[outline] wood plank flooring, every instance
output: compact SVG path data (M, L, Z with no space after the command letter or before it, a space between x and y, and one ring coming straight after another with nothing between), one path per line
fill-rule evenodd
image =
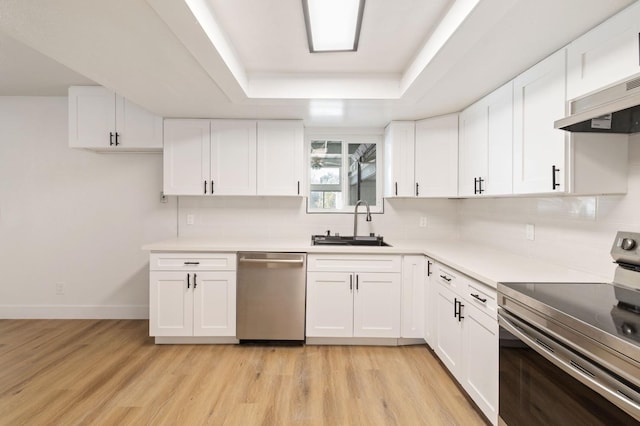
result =
M0 320L0 425L206 425L485 425L484 421L425 346L389 347L306 346L302 347L215 345L155 345L148 335L148 322L129 320Z

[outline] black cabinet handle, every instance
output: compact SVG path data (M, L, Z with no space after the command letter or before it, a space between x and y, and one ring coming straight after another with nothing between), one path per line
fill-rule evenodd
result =
M478 193L481 194L484 192L483 186L482 184L484 181L485 180L480 177L478 179L478 183L479 189Z
M187 287L189 290L190 286L190 274L187 274Z
M112 132L109 133L110 139L110 146L113 146L114 144L113 137L114 139L114 133Z
M118 140L119 136L119 134L117 131L115 134L115 146L118 146L119 144Z
M556 182L556 172L559 172L560 170L558 167L557 169L555 165L552 165L552 190L556 191L554 190L560 186L560 184Z
M462 309L464 306L461 301L458 301L458 320L460 323L463 318L464 320L464 316L462 314Z
M397 197L398 193L398 184L399 183L395 182L395 194Z
M300 195L300 181L297 181L297 194Z
M474 195L478 193L477 190L478 183L478 179L476 178L474 178Z
M427 277L429 277L432 273L430 268L432 264L432 262L428 261L427 262Z
M185 260L184 265L198 265L201 263L199 262L186 261Z
M454 298L454 318L456 318L458 314L457 306L458 308L458 302L457 298Z
M204 184L204 194L207 194L207 182L205 179Z
M487 299L486 298L482 298L478 295L480 294L469 294L473 297L483 303L486 303Z
M439 276L448 282L452 281L451 280L451 278L450 278L445 275L441 275Z
M353 289L353 275L350 275L350 291L354 290Z
M359 289L359 277L356 273L356 291L360 290Z
M197 274L194 273L193 286L194 290L196 288L197 284L196 277L197 279Z
M416 196L419 196L419 183L416 182Z
M454 318L457 317L459 322L465 317L463 316L462 315L462 309L464 306L461 301L456 298L454 298Z
M214 194L214 180L211 180L211 194Z

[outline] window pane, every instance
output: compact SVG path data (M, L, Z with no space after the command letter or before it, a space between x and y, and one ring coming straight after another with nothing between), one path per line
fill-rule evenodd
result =
M376 206L376 144L348 144L349 166L348 177L349 205L355 205L358 200L364 200L371 206Z
M309 207L316 209L341 209L343 205L342 200L342 193L337 191L311 191L309 199Z

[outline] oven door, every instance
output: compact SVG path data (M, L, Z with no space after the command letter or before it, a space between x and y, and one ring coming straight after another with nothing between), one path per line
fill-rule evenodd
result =
M501 309L499 315L499 424L512 426L581 424L586 425L637 425L640 418L640 408L637 390L632 384L618 381L603 369L533 326Z

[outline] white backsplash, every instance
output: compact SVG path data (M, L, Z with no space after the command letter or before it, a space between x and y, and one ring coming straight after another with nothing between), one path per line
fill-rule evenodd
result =
M620 196L474 199L460 200L458 216L459 233L465 238L519 254L542 259L561 265L602 276L607 280L612 280L615 267L609 254L617 230L640 232L640 135L632 135L630 141L628 194ZM526 224L533 224L535 228L535 240L526 240Z
M226 197L216 198L194 197L179 197L179 235L188 237L199 236L226 238L257 238L310 239L311 234L324 234L327 230L344 235L353 235L353 214L306 214L305 198L265 197ZM385 201L384 214L372 214L372 222L366 222L363 213L358 218L358 235L367 235L372 232L381 235L393 245L393 240L413 240L456 236L456 200L428 200L398 199ZM427 217L427 227L419 227L421 217ZM187 225L187 215L193 215L194 225ZM359 212L364 213L364 207Z

